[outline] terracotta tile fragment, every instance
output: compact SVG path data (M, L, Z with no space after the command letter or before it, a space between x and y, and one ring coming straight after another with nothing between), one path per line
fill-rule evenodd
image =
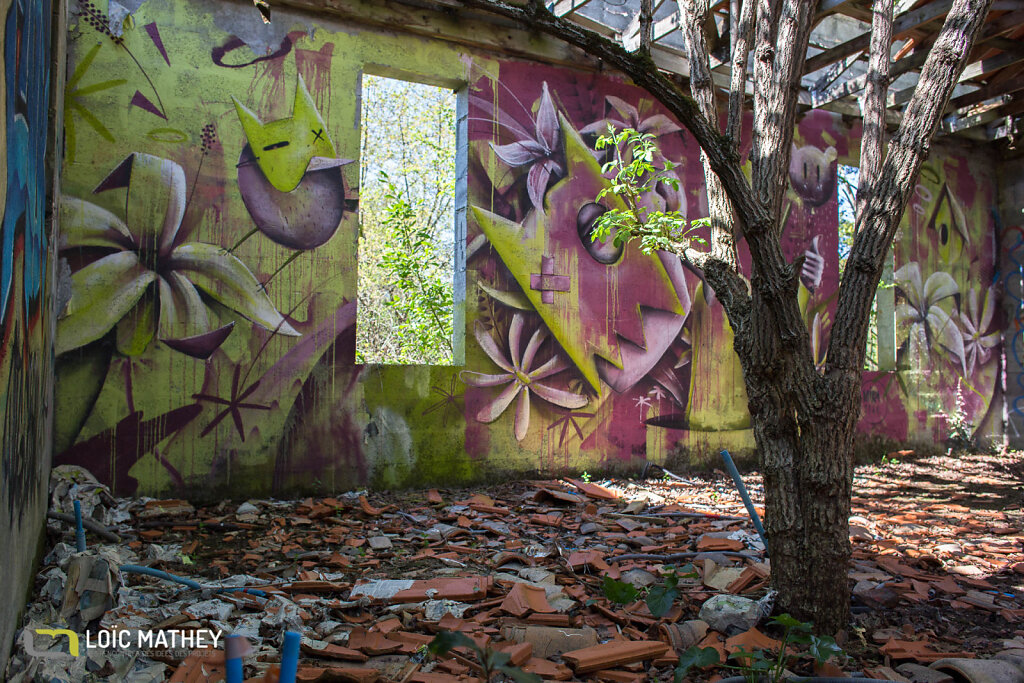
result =
M602 500L617 500L618 496L613 492L596 484L570 479L569 481L582 492L589 497Z
M924 641L909 641L890 638L888 642L879 649L881 653L898 660L913 660L925 663L930 663L945 658L973 658L975 654L966 652L938 652L933 649Z
M531 613L552 613L556 611L547 601L545 592L542 588L521 583L516 583L507 595L501 604L501 609L512 616L521 617Z
M668 645L660 641L611 641L603 644L565 653L561 657L569 663L577 674L585 673L602 669L612 668L633 662L651 659L661 656L668 650Z
M333 644L310 641L304 639L300 645L300 649L302 653L310 656L349 661L364 662L368 659L367 655L355 649Z

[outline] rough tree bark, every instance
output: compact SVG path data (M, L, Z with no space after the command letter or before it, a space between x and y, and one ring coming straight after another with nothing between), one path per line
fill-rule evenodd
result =
M734 69L726 134L720 133L703 27L709 0L680 0L681 23L691 55L691 98L656 68L649 55L650 30L648 14L637 53L547 11L542 0L532 0L526 5L500 0L460 0L464 6L496 13L527 28L564 40L622 72L663 104L693 135L702 150L712 211L712 248L702 252L680 247L679 256L701 270L725 309L734 333L734 347L742 366L765 485L765 526L779 608L814 622L818 631L833 633L847 626L849 607L848 565L851 552L848 531L853 468L852 443L860 408L860 386L870 309L886 256L944 108L993 0L955 0L922 70L918 87L884 156L884 100L888 69L892 0L880 0L873 24L871 87L865 100L867 172L862 165L855 238L840 290L823 374L817 371L797 297L802 258L787 263L780 247L781 213L797 110L797 98L816 3L805 0L745 0L733 36L733 63L746 63L752 23L754 31L752 184L742 173L737 145L745 76ZM740 276L732 247L734 235L747 239L753 265L749 282Z

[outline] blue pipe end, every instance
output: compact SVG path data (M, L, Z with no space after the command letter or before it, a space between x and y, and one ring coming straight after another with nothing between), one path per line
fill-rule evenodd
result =
M765 547L767 556L767 544L765 531L760 518L748 493L741 476L733 461L729 452L723 449L720 453L728 471L734 482L742 500L746 508L757 533Z
M74 500L73 502L76 527L76 546L77 552L84 552L86 549L86 541L83 523L81 504L79 500Z
M243 683L243 649L244 643L241 635L230 635L226 637L225 646L226 676L226 683Z
M279 679L279 683L295 683L296 679L301 636L298 632L288 631L284 635L284 642L282 647L281 668Z

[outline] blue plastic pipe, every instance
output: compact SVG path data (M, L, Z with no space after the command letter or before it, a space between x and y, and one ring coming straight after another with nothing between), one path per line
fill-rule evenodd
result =
M244 645L241 635L230 635L226 637L225 646L226 678L226 683L243 683L243 658L242 654Z
M284 635L284 642L282 647L281 666L279 678L279 683L295 683L297 674L299 652L301 637L299 633L292 631L287 631Z
M76 544L77 552L84 552L86 549L86 541L83 523L81 504L79 500L74 500L73 503L75 518L76 528L75 532L76 536Z
M249 588L227 587L218 587L204 586L193 580L186 578L173 575L161 570L143 566L133 565L120 565L121 572L147 575L160 579L181 584L194 589L204 589L211 590L216 593L223 592L242 592L261 597L267 597L267 593L261 590Z
M739 473L728 451L723 449L721 452L725 465L735 484L748 513L759 536L766 549L766 555L768 555L767 546L765 539L765 532L760 518L756 510Z
M121 572L146 575L184 585L194 589L201 589L204 587L197 582L183 577L179 577L160 570L149 567L134 565L120 565Z

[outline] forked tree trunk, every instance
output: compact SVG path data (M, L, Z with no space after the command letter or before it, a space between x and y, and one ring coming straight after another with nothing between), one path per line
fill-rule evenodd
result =
M859 185L855 238L840 288L823 374L816 367L797 297L802 259L787 263L780 247L780 209L785 188L798 91L815 3L810 0L747 0L733 62L745 65L752 9L756 2L754 78L753 184L743 174L736 142L742 92L730 96L728 136L717 131L713 89L703 37L691 29L686 36L691 52L692 99L656 69L648 50L651 43L651 2L643 1L642 50L633 54L607 39L546 11L543 0L460 0L464 6L494 12L521 25L559 38L619 69L663 104L693 135L702 150L713 214L711 250L699 254L682 247L680 256L701 269L725 309L734 333L734 346L742 366L765 485L765 521L773 587L778 591L778 608L814 623L817 632L834 633L846 627L849 611L848 567L851 551L848 533L853 468L852 441L860 410L860 383L870 310L885 259L939 121L993 0L954 0L920 76L918 86L881 163L882 140L868 140L868 175ZM883 134L885 73L874 73L866 107L871 132ZM741 230L748 243L753 270L749 284L739 275L732 245ZM709 12L709 0L680 0L684 30ZM873 69L884 68L885 54L871 60ZM884 34L871 47L886 52ZM743 74L738 68L733 75L741 83Z

